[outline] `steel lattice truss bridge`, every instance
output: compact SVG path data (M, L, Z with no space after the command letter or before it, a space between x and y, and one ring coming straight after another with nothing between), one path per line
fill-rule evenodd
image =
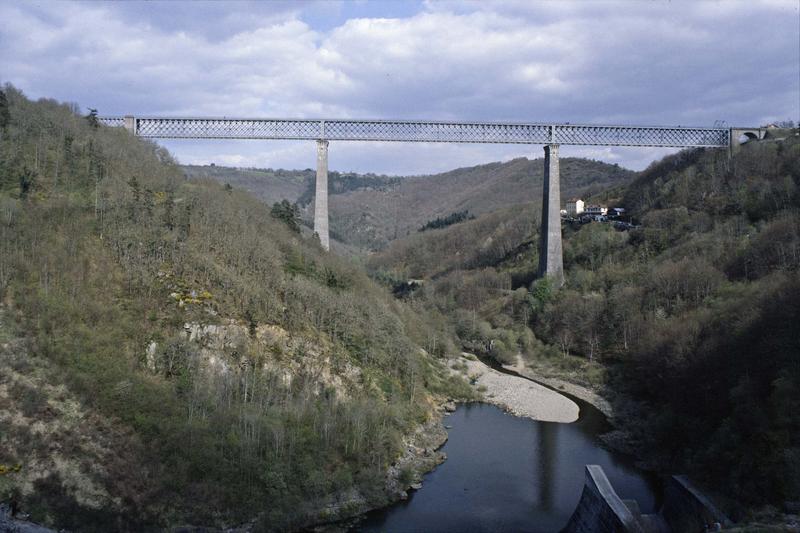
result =
M125 117L102 117L100 122L109 126L124 126L139 136L149 138L194 139L226 139L371 141L531 144L550 144L655 147L727 147L730 143L730 132L729 128L703 127L640 126L506 123L384 120L201 118Z
M314 228L324 249L329 249L327 156L329 141L423 142L464 143L527 144L545 144L545 165L539 271L541 276L550 276L559 284L563 283L558 146L565 145L694 148L733 148L739 144L739 137L743 135L751 139L762 139L765 133L762 128L602 125L426 121L333 119L211 118L181 117L124 117L99 117L100 124L113 127L123 127L135 136L156 139L247 139L270 140L312 140L317 142L317 171L314 222Z

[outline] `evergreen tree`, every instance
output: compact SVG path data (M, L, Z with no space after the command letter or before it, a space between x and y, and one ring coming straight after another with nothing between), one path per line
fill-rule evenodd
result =
M164 205L164 213L163 218L164 226L170 231L174 229L174 193L171 191L167 191L165 200Z
M300 233L300 213L298 205L295 203L291 203L284 199L280 202L274 203L271 209L271 215L275 218L284 222L291 230Z
M453 213L443 218L442 217L438 217L434 220L429 221L418 230L420 233L430 229L438 229L442 228L467 220L471 220L475 219L475 215L470 215L468 210Z
M19 182L20 198L25 199L28 195L33 186L34 180L33 174L28 168L23 168L19 174Z
M73 152L73 145L74 137L69 133L65 133L63 140L63 159L64 175L68 178L75 174L76 170L76 164L77 162Z

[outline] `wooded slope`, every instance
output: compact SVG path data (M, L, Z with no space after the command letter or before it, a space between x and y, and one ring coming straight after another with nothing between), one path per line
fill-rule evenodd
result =
M138 530L190 523L224 527L255 519L262 529L285 529L307 524L335 495L356 494L365 502L385 502L386 469L403 449L403 436L429 417L439 397L472 394L464 382L445 377L438 358L423 351L447 336L440 318L393 299L353 265L332 255L270 214L270 208L244 191L228 189L213 180L187 180L167 152L120 129L104 128L77 114L74 107L47 100L33 102L9 85L0 100L0 338L4 342L0 386L13 391L0 437L0 464L21 467L0 479L0 500L15 498L37 521L80 531Z
M730 161L725 150L688 150L656 162L627 187L614 192L642 226L630 231L620 231L607 223L564 225L564 254L567 282L561 290L535 279L539 241L536 206L490 213L480 218L399 239L368 260L375 277L393 286L397 294L448 316L462 346L512 363L519 352L531 365L604 390L607 395L626 399L617 406L628 414L627 439L636 452L670 472L685 471L729 498L734 514L767 502L780 508L784 501L800 500L800 409L800 339L796 332L800 317L800 143L795 134L783 140L748 143ZM420 289L407 290L406 279L423 279Z
M414 232L431 220L465 210L475 215L530 202L540 202L543 176L543 160L521 158L506 162L467 167L431 176L396 177L330 172L329 202L331 234L336 240L368 250L383 249L389 241ZM218 167L183 167L190 177L206 176L246 189L270 204L284 198L304 206L304 218L309 226L313 218L314 180L315 173L310 169L303 171L226 169ZM562 158L561 163L561 186L564 199L575 195L587 197L613 186L627 184L635 174L618 166L579 158ZM298 195L300 182L305 184L306 190Z

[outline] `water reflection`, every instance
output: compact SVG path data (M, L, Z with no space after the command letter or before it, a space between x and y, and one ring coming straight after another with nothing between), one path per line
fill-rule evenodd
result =
M554 475L557 469L556 462L558 458L556 453L558 438L559 424L542 424L538 432L538 468L534 473L534 478L539 488L540 495L539 502L539 507L548 512L552 512L553 508L553 495L557 488L557 479Z
M353 531L432 532L479 532L484 531L557 532L565 525L576 505L582 490L585 464L601 464L621 498L636 498L644 512L652 512L656 506L655 478L633 467L628 458L608 452L599 446L597 435L606 428L605 417L590 405L580 402L581 416L578 422L571 424L537 422L508 415L496 407L484 404L462 405L445 420L451 427L448 441L444 448L449 460L425 477L422 489L412 494L407 501L369 514Z

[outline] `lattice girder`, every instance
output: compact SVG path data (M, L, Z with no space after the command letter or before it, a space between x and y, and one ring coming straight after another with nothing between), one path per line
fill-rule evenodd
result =
M423 142L592 145L611 146L700 147L725 147L729 145L730 134L727 128L596 125L491 123L469 122L317 119L182 118L154 117L128 117L129 127L138 136L149 138L195 139L266 139ZM126 117L101 117L100 122L108 126L126 126Z

